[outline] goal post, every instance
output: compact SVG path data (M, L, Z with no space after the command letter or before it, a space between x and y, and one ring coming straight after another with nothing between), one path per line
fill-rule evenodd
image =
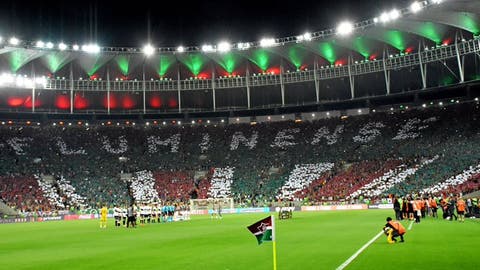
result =
M190 199L190 210L208 210L213 209L215 204L215 208L219 208L218 207L219 204L222 209L233 209L234 207L234 202L233 198L210 198L206 199Z

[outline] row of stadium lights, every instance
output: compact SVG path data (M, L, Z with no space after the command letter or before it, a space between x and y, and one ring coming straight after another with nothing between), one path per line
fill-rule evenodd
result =
M151 122L149 121L145 122L145 126L150 126L161 125L166 126L169 122L173 125L182 125L182 121L177 120L165 121L160 122L156 120ZM72 126L75 124L71 122L58 121L60 122L55 122L50 125L54 126ZM119 126L124 123L117 122L115 123L110 121L100 123L103 126ZM87 122L78 121L76 126L84 126L89 127L89 123ZM14 121L11 120L7 121L2 121L1 124L4 125L13 125ZM203 120L197 120L199 121L192 120L191 123L192 125L197 124L203 124ZM135 122L125 121L125 125L137 126ZM26 121L25 124L28 125L35 125L30 121ZM211 120L207 120L204 124L211 124ZM221 119L219 123L225 123L225 119ZM41 125L40 122L36 122L37 127ZM24 122L16 122L21 124ZM239 121L239 118L236 119ZM284 118L284 116L281 117Z
M146 126L155 125L159 124L159 122L155 120L152 123L147 121L145 124ZM422 107L425 108L430 105L430 106L434 106L434 102L430 102L429 104L425 103L422 104ZM191 124L193 125L197 123L202 125L203 121L201 120L196 121L192 119ZM180 125L183 123L180 121L172 120L170 123ZM451 99L450 102L452 104L454 103L459 104L460 100ZM134 126L137 124L134 122L126 121L125 124ZM409 106L400 105L399 108L403 110L405 109L408 110ZM112 121L108 121L108 122L100 124L103 125L113 125ZM444 106L444 101L438 102L438 106ZM358 109L356 113L360 114L363 112L362 109ZM312 113L311 116L312 118L316 117L316 113ZM167 121L163 121L161 125L167 125ZM60 121L59 124L61 126L65 124L63 121ZM330 112L326 112L325 115L330 117ZM267 116L268 121L272 120L271 116ZM208 119L205 124L209 124L212 122ZM476 97L474 101L478 102L480 98ZM25 124L29 125L32 123L28 120ZM220 123L224 123L226 121L223 119L221 119ZM285 115L281 115L281 119L285 119ZM240 118L236 118L236 122L240 122ZM395 110L394 107L389 108L391 111ZM81 125L83 124L80 120L77 124ZM119 126L121 122L117 122L116 125ZM374 108L371 112L377 112ZM72 126L72 123L68 123L68 126ZM89 126L89 124L85 122L85 126ZM11 124L14 122L10 121L7 123ZM57 125L56 123L53 123L53 127ZM2 124L6 124L3 121ZM38 122L37 125L41 125Z
M31 88L35 85L41 85L45 86L47 83L47 79L66 80L68 79L65 77L49 77L45 76L37 77L34 80L29 78L27 75L6 73L2 73L0 76L0 86L13 85L19 87ZM252 74L253 77L260 76L275 75L275 72L271 72L255 73ZM237 78L241 78L241 76L237 74L238 75L231 75L219 76L218 79ZM161 77L157 80L151 77L150 81L172 81L172 78ZM79 77L79 81L87 80L94 81L101 81L104 79L97 77L90 79L86 79L82 77ZM190 77L186 80L205 80L208 78L199 76ZM131 81L125 78L120 78L116 77L115 80L117 82L122 81ZM135 78L130 80L136 82L139 80ZM304 71L308 71L308 68L305 68ZM290 73L289 69L286 73Z
M222 41L215 47L209 44L204 45L201 47L202 51L207 53L212 52L219 52L224 53L229 52L232 48L232 44L226 41ZM374 23L387 23L395 20L401 17L402 13L397 9L392 9L391 11L382 13L380 16L373 19ZM336 33L341 36L347 36L353 33L355 29L355 25L347 20L338 24L336 28ZM410 10L412 13L416 13L420 11L428 5L429 1L415 1L410 6ZM260 47L272 47L277 45L275 38L262 38L259 43ZM307 32L302 35L296 36L296 42L311 41L313 38L312 33ZM155 48L151 44L147 44L143 49L143 52L148 56L155 54ZM245 50L250 48L251 44L249 43L237 43L237 50ZM430 0L430 3L439 4L444 0ZM177 52L184 52L185 50L183 46L177 47Z
M0 75L0 86L13 86L20 87L31 88L37 85L43 86L45 87L47 83L47 79L45 76L39 77L37 77L34 79L29 78L25 75L17 75L6 73L4 73Z
M100 123L103 126L120 126L121 124L120 122L116 122L116 124L110 121ZM56 122L52 123L52 126L64 126L66 125L70 126L74 125L70 122L68 123L61 121L57 124ZM161 123L156 120L152 122L146 121L144 126L158 125ZM426 108L429 106L434 106L435 104L434 102L430 102L429 104L425 103L422 104L422 108ZM82 121L77 122L78 127L83 125L87 127L90 126L88 122L83 123ZM11 120L7 121L8 122L2 121L1 124L4 125L12 125L15 123ZM182 125L182 121L172 120L171 123L173 125ZM401 105L399 107L400 110L407 110L411 107L407 106ZM197 124L203 124L202 120L197 121L193 120L191 122L192 125ZM124 125L129 125L136 126L135 122L126 121ZM451 99L450 102L452 104L454 103L459 104L460 100ZM440 107L444 106L444 102L441 101L436 104ZM26 121L25 124L28 125L34 125L31 121ZM167 126L167 121L163 121L160 125ZM359 115L363 112L360 108L356 111ZM312 112L311 117L315 119L316 114ZM473 100L478 103L480 99L477 97ZM326 112L325 115L329 117L331 112ZM389 111L393 111L396 109L392 106ZM272 120L271 116L267 116L268 121ZM236 118L235 121L240 123L240 118ZM209 124L212 122L208 119L205 124ZM225 119L221 119L220 123L225 123ZM37 121L36 125L40 127L41 123ZM281 119L285 119L285 115L281 115ZM252 124L256 124L256 120L250 123ZM377 111L373 108L372 111L374 113ZM302 122L296 120L294 122Z
M62 121L55 123L57 122L52 123L52 126L62 126L66 125L70 126L74 125L70 122L68 124ZM109 126L113 125L120 126L121 124L120 122L116 122L116 124L110 121L100 123L103 126ZM150 122L145 122L145 126L158 125L160 121L156 121ZM173 125L182 125L182 121L172 120L171 123ZM197 121L193 120L190 122L192 125L197 124L201 124L203 123L202 119ZM83 123L82 121L78 121L77 124L79 126L85 125L86 127L90 126L88 122ZM11 125L15 123L11 120L5 122L1 122L2 126L6 124ZM126 121L124 125L129 125L136 126L135 122ZM404 110L404 109L408 110L409 106L400 105L399 109ZM450 103L458 103L461 101L452 99ZM312 119L316 117L316 113L312 113L311 115ZM360 114L363 112L361 109L357 109L357 113ZM437 102L440 107L445 104L442 102ZM24 122L28 125L34 124L30 121ZM161 123L163 126L167 125L167 121L164 121ZM422 106L424 109L428 106L425 102ZM268 121L272 120L272 116L267 116ZM330 117L330 112L326 112L325 115ZM212 122L208 119L205 124L209 124ZM478 103L479 99L477 96L474 100ZM395 111L394 107L390 107L390 111ZM221 119L220 123L224 123L226 121L223 119ZM285 119L285 115L281 115L281 119ZM235 121L238 122L240 121L240 118L236 118ZM40 126L41 125L39 121L35 125ZM256 124L256 120L250 123L252 124ZM373 108L372 112L374 113L377 111ZM429 105L435 105L431 101Z
M102 50L101 49L97 44L87 44L80 47L79 45L75 44L71 46L71 50L76 51L81 51L79 50L89 53L98 53ZM51 42L46 42L46 43L40 40L35 43L35 47L41 49L54 49L55 45ZM8 41L8 44L15 46L17 46L21 43L19 39L15 37L11 37ZM69 46L62 42L57 45L57 47L60 51L64 51L70 48L69 47ZM0 37L0 38L0 43L4 42L2 37Z
M96 44L87 44L80 47L78 44L73 45L70 47L62 42L57 45L57 47L61 52L70 48L74 51L82 51L88 53L99 53L102 49ZM216 52L225 53L230 51L235 46L226 41L222 41L215 46L210 44L206 44L201 47L201 50L206 53ZM373 23L388 23L396 20L402 16L402 12L397 9L392 9L392 10L384 12L379 16L373 19ZM348 21L343 21L336 26L336 34L340 36L347 36L354 32L355 28L354 24ZM444 0L427 0L423 1L416 1L411 4L408 10L413 13L418 13L429 4L440 4ZM259 41L260 47L270 47L278 45L276 39L272 38L264 38ZM42 49L54 49L55 45L51 42L36 41L35 47ZM313 37L312 33L308 32L295 37L296 42L312 41ZM153 55L157 50L152 44L146 44L142 50L147 57ZM241 42L236 44L236 48L239 50L247 50L254 44L247 42ZM9 45L16 46L20 44L20 39L13 37L8 40ZM181 53L185 52L186 48L183 46L176 47L176 52ZM0 37L0 43L4 40Z
M429 102L431 103L423 103L421 107L423 108L427 108L429 106L433 106L436 104L433 102ZM460 102L460 100L451 99L450 102L452 104L459 104ZM400 105L399 108L402 110L408 110L409 108L409 106ZM437 105L441 107L445 105L446 104L442 101L438 102ZM480 101L479 100L479 98L477 97L473 100L476 102ZM394 111L395 109L396 108L392 107L391 106L390 111Z

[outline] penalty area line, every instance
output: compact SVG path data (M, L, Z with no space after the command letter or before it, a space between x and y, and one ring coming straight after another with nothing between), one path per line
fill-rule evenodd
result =
M408 230L411 230L413 225L414 221L412 220L409 225Z
M342 270L344 269L359 255L375 241L385 232L381 231L368 242L363 246L342 264L338 267L337 266L336 270Z

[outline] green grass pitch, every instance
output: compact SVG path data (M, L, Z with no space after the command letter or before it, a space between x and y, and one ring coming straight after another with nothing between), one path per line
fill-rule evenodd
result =
M204 270L217 269L272 269L272 246L269 242L259 245L246 227L269 214L244 214L240 215L225 215L222 220L211 220L209 216L194 216L191 221L162 224L150 224L135 229L115 228L111 218L107 229L100 229L97 221L70 221L0 225L0 269L198 269ZM393 210L364 210L366 211L304 212L294 213L293 220L276 220L278 270L289 269L335 269L378 233L384 224L386 217L393 214ZM478 259L480 232L480 220L467 220L463 223L452 221L425 219L419 224L415 224L405 236L406 243L388 244L383 235L354 260L346 269L478 269ZM403 222L408 228L409 222Z

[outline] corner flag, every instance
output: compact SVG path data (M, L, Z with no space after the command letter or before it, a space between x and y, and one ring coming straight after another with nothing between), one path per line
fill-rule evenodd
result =
M275 227L274 216L270 216L268 217L263 219L247 227L250 232L256 237L259 245L266 241L272 241L273 245L273 269L275 270L277 269L276 258L276 250L275 231Z
M262 244L265 241L274 241L273 224L272 217L270 216L257 222L249 226L248 225L248 230L257 238L258 244Z

